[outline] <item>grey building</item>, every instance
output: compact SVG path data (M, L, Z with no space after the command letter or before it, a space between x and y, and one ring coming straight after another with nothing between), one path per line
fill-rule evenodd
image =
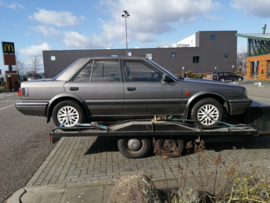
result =
M236 35L237 31L199 31L193 35L177 43L177 47L163 48L150 48L128 49L128 56L148 57L170 71L175 74L182 74L182 66L185 72L190 70L195 73L213 72L217 66L217 71L222 70L232 70L232 65L236 66L237 60L237 39ZM54 77L56 75L80 57L103 56L126 56L126 49L86 49L84 50L49 50L43 51L43 55L45 75L46 78Z

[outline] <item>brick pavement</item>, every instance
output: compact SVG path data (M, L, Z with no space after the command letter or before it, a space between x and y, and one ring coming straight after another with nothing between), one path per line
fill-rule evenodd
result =
M136 159L129 159L124 157L118 152L115 138L77 137L73 138L62 138L42 165L28 183L27 186L40 186L52 184L75 183L80 183L113 184L124 174L131 171L143 172L147 175L152 175L154 181L158 181L168 179L174 179L179 176L176 165L180 164L184 169L187 165L196 172L198 165L198 157L192 152L181 157L170 159L164 161L162 157L151 154L146 158ZM236 160L240 161L242 166L252 163L269 165L270 153L269 137L261 137L247 142L233 143L206 144L206 149L203 154L208 163L208 171L215 170L214 163L215 158L219 152L223 160L229 164ZM189 171L186 176L194 176ZM233 150L234 145L237 149Z
M162 181L166 179L174 179L179 176L176 165L180 164L184 169L188 164L189 168L194 168L195 174L198 169L198 157L192 152L189 154L184 154L184 156L164 161L161 156L155 156L152 152L148 157L139 159L130 159L126 158L118 151L116 138L108 137L75 137L71 138L62 138L56 145L51 153L28 183L27 186L40 186L54 184L76 183L113 184L125 173L133 171L141 172L147 175L152 175L154 181ZM228 165L237 159L244 168L251 163L269 167L270 153L270 137L262 137L250 141L234 143L224 143L206 144L206 149L203 154L208 164L207 171L212 171L215 169L214 164L214 160L218 152ZM266 95L264 92L270 90L270 87L265 89L259 88L251 88L247 87L249 93L254 92L254 97L258 97L258 93ZM263 96L262 99L266 104L270 99ZM186 171L187 175L191 177L194 175L190 171ZM238 147L234 151L232 147Z

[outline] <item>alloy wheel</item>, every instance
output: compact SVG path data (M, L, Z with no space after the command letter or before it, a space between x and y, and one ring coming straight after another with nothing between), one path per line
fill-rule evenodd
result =
M59 122L60 123L64 123L64 126L67 127L71 127L75 125L75 123L78 123L79 119L79 112L74 107L70 106L64 106L60 108L57 114L57 118Z
M219 111L217 107L211 104L206 104L202 106L198 109L197 116L198 121L204 125L205 126L209 126L214 124L215 122L212 120L218 120L219 116Z

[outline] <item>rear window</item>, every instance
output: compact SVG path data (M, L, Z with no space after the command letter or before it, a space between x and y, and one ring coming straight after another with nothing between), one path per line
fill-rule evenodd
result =
M217 76L217 73L214 73L213 76Z

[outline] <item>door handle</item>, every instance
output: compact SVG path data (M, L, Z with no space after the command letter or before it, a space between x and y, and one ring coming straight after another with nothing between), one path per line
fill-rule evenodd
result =
M70 87L71 92L72 91L76 91L79 90L79 87Z
M127 90L130 91L135 91L136 89L136 87L127 87Z

